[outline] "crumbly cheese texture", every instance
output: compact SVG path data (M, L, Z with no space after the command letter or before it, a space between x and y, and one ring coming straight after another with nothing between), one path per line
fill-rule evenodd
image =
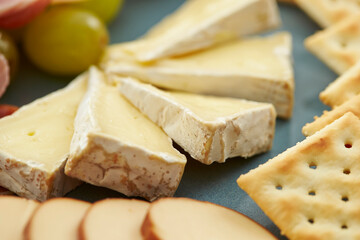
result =
M341 117L348 112L352 112L352 113L360 118L360 95L358 95L353 97L341 105L337 107L330 111L324 111L324 113L319 117L315 117L315 120L311 123L306 124L303 128L302 131L305 136L308 136L313 134L327 125L331 123L337 119Z
M350 15L360 13L360 6L358 0L342 0L338 1L330 0L294 0L298 6L304 10L310 17L322 27L325 28L337 23Z
M89 76L89 88L79 108L75 123L75 132L71 144L71 150L69 159L66 165L66 174L92 184L109 188L130 196L139 196L151 200L161 197L174 195L182 176L186 161L186 157L173 148L171 139L157 126L143 115L127 101L123 98L116 87L106 84L104 74L95 68L91 68Z
M156 25L139 41L134 45L129 46L128 51L135 55L138 60L142 62L152 61L162 58L182 55L191 52L209 47L221 42L236 38L244 35L257 33L277 27L281 22L277 6L275 0L188 0L179 9Z
M334 81L330 83L326 89L320 93L320 100L325 104L333 108L341 105L347 101L360 93L360 61L353 66L338 78Z
M106 72L123 76L132 76L162 88L204 94L242 98L255 101L272 103L276 109L278 116L285 118L291 118L294 94L294 80L291 59L291 36L287 33L280 33L267 37L259 37L234 41L199 52L181 57L161 60L150 64L140 64L123 49L127 44L114 45L109 48L103 60L102 65Z
M286 235L289 239L326 239L330 240L349 239L360 239L360 219L359 208L360 196L358 190L360 186L359 176L360 166L360 120L350 112L288 150L248 173L240 176L236 183L254 200L265 213L280 229L282 234Z
M306 48L326 64L334 71L339 74L342 74L355 64L360 58L360 13L348 17L336 24L307 38L305 41Z
M274 134L275 124L275 111L272 105L231 98L224 98L177 92L168 92L162 91L148 84L141 83L133 79L127 78L123 78L121 85L121 93L143 113L159 126L178 144L195 159L205 164L210 164L214 162L224 162L228 158L237 156L248 157L252 156L258 153L265 152L271 148Z
M86 90L86 76L82 75L64 89L59 90L22 107L12 115L4 118L0 120L0 184L18 195L32 199L43 201L49 198L62 196L80 183L79 181L64 175L64 167L69 153L70 143L73 133L73 124L78 106Z

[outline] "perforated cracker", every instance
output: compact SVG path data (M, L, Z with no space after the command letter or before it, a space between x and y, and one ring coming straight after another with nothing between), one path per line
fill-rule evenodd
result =
M320 93L320 100L325 104L333 108L342 104L351 98L355 96L360 93L360 61L359 61L342 75L328 86L324 91Z
M353 14L360 13L360 4L358 0L294 0L300 8L301 8L316 22L322 27L324 28L334 24L340 21L348 16Z
M357 62L360 58L360 13L349 17L332 26L309 37L305 41L306 48L315 55L337 73L342 74Z
M306 124L303 128L302 131L305 136L309 136L313 134L327 125L331 123L335 120L339 118L348 112L351 112L358 117L360 117L360 95L358 95L353 97L347 101L343 104L337 107L330 111L324 111L323 115L320 117L315 117L315 120L311 123Z
M350 112L339 119L266 163L244 175L240 176L237 182L240 187L247 192L250 196L289 239L360 239L360 120Z

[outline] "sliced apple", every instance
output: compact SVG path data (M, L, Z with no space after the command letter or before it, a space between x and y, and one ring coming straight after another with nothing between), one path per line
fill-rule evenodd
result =
M79 233L80 239L85 240L97 240L101 239L112 240L125 239L138 240L142 240L140 229L142 223L144 219L150 204L148 202L132 199L105 199L94 204L88 211L80 226Z
M78 230L80 223L86 212L91 205L90 203L78 200L67 198L55 198L41 204L34 213L25 230L24 235L26 240L74 240L78 240Z
M0 239L7 240L22 240L23 236L22 234L26 225L28 222L33 212L39 204L38 202L14 196L0 196Z
M199 201L185 198L164 198L152 203L147 214L141 229L142 234L145 240L168 240L201 239L211 240L224 239L228 240L251 239L276 239L271 233L251 219L235 211L212 203Z

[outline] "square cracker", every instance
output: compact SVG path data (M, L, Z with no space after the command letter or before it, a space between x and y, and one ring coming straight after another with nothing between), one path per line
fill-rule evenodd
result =
M360 118L360 95L358 95L353 97L347 101L343 104L337 107L330 111L324 111L323 115L320 117L315 117L315 120L311 123L306 124L303 128L302 131L305 136L309 136L313 134L327 125L331 123L342 116L346 113L351 112L355 115Z
M360 13L349 17L332 26L309 37L305 41L305 45L308 50L314 54L338 74L342 74L357 62L360 58Z
M328 240L337 239L360 239L360 142L360 120L350 112L339 119L271 160L246 174L240 176L237 182L240 187L249 194L271 220L280 228L282 233L290 239L324 239Z
M300 8L301 8L316 22L322 27L325 28L338 22L350 15L360 13L360 5L358 0L294 0Z
M360 93L360 60L358 62L337 79L328 86L325 90L320 93L320 100L325 104L333 108L342 104L351 98L355 96Z

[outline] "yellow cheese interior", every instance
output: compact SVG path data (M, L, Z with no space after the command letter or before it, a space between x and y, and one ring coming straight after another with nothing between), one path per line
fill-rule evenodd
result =
M266 106L265 104L253 102L232 98L225 98L206 96L177 92L168 92L169 96L177 102L187 108L193 112L201 118L207 121L213 121L220 117L224 117L236 114L242 114L240 113L248 110Z
M215 17L220 14L223 14L223 10L233 9L234 5L239 5L238 0L192 0L185 4L177 11L158 24L149 31L145 37L148 39L158 37L160 36L166 38L174 37L177 38L187 32L195 26L200 26L204 23L210 19ZM245 6L250 2L254 2L254 0L242 0L241 3Z
M167 59L160 61L153 66L159 67L163 67L201 73L205 71L208 73L229 73L252 74L256 76L260 74L279 79L283 79L284 72L287 72L289 66L284 61L284 56L282 56L284 50L290 51L290 45L288 48L287 38L286 34L278 34L273 36L264 38L255 38L244 40L238 40L192 54L181 57L171 59Z
M115 137L125 143L132 144L146 148L154 152L163 152L178 156L182 158L182 155L175 150L172 146L172 144L167 135L156 125L129 103L126 99L122 97L118 89L115 87L101 83L99 78L99 84L92 86L97 89L96 94L91 98L94 100L92 108L97 122L104 133Z
M86 89L86 79L82 79L73 85L28 105L20 109L13 115L0 120L0 151L7 153L19 160L28 161L35 163L43 164L44 168L50 171L56 169L61 162L64 161L69 151L70 142L73 134L73 124L78 106Z
M127 69L126 72L132 74L144 71L161 71L181 74L186 75L211 75L215 76L219 75L236 76L242 75L255 76L263 76L267 78L273 79L273 81L284 81L284 79L289 79L292 73L290 61L291 44L289 35L286 33L281 33L266 37L259 37L232 41L201 51L179 57L169 58L150 63L142 64L136 61L134 57L126 51L129 48L138 48L137 43L128 43L111 46L107 56L110 60L110 64L117 65L121 65L120 69ZM105 65L107 60L105 57Z
M242 7L257 0L243 0L240 2L237 0L191 0L186 3L178 10L153 27L145 36L143 41L137 42L140 43L129 49L132 52L142 52L151 51L155 48L164 44L168 44L172 42L175 42L184 37L183 35L202 27L208 22L212 22L215 19L221 16L225 17L227 12L231 12L232 9ZM227 36L231 38L236 36Z

